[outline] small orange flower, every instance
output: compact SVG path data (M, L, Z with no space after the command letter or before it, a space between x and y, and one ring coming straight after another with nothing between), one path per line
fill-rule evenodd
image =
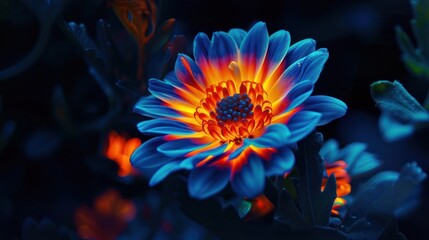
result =
M104 155L109 159L116 162L118 165L118 175L122 177L133 175L136 175L137 171L132 167L130 161L130 157L134 150L143 142L138 138L134 138L128 139L124 134L120 135L115 131L110 131L108 138L108 142L104 152Z
M133 202L122 198L117 190L109 190L104 193L95 199L93 208L90 208L84 205L77 209L75 213L75 222L79 236L84 239L107 240L111 240L116 239L119 235L126 227L128 222L135 218L136 208Z
M328 178L331 174L335 174L337 188L336 189L337 198L335 199L333 207L331 213L338 216L339 214L338 209L345 205L347 201L343 197L347 196L351 191L351 187L350 182L351 178L346 169L347 167L347 162L340 160L333 162L325 162L326 173L327 173L322 182L322 192L326 185Z

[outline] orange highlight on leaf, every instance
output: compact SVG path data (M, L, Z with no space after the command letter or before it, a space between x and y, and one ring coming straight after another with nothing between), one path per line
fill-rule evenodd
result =
M117 190L108 190L94 200L93 209L85 205L76 210L74 220L79 236L84 239L107 240L113 240L117 238L127 226L127 223L134 219L136 212L136 208L133 202L122 198Z
M116 131L112 131L109 133L107 145L103 154L109 159L116 162L118 165L118 175L122 177L133 175L136 175L136 170L132 166L130 162L130 157L136 148L140 146L142 142L139 138L133 138L129 139L124 135L119 135Z

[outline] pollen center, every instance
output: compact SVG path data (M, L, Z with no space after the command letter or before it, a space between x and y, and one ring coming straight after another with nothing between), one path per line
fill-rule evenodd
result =
M221 121L227 124L235 123L244 119L253 117L253 110L252 112L254 106L247 94L248 93L240 94L237 93L232 96L224 97L221 101L217 103L216 112L217 116L216 117L217 121Z
M240 144L244 138L252 138L255 131L271 123L272 114L271 103L267 100L267 94L264 90L261 84L249 81L243 81L238 88L232 80L220 82L218 85L212 85L206 89L206 98L202 99L194 115L195 119L200 123L204 132L222 143L229 142Z

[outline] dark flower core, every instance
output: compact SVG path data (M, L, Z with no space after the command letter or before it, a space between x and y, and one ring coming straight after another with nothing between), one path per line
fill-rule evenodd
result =
M252 112L254 106L247 94L248 93L240 94L237 93L232 96L225 97L221 101L217 103L216 112L217 116L216 117L217 120L226 123L236 122L242 119L252 118L253 114L253 110Z

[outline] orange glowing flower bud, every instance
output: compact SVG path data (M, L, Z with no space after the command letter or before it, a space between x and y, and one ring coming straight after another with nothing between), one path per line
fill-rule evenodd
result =
M141 140L138 138L132 138L128 139L125 135L119 135L116 131L112 131L109 133L107 145L103 154L109 159L116 162L118 165L118 175L122 177L133 175L136 175L137 171L131 166L130 161L130 157L134 150L141 144Z

